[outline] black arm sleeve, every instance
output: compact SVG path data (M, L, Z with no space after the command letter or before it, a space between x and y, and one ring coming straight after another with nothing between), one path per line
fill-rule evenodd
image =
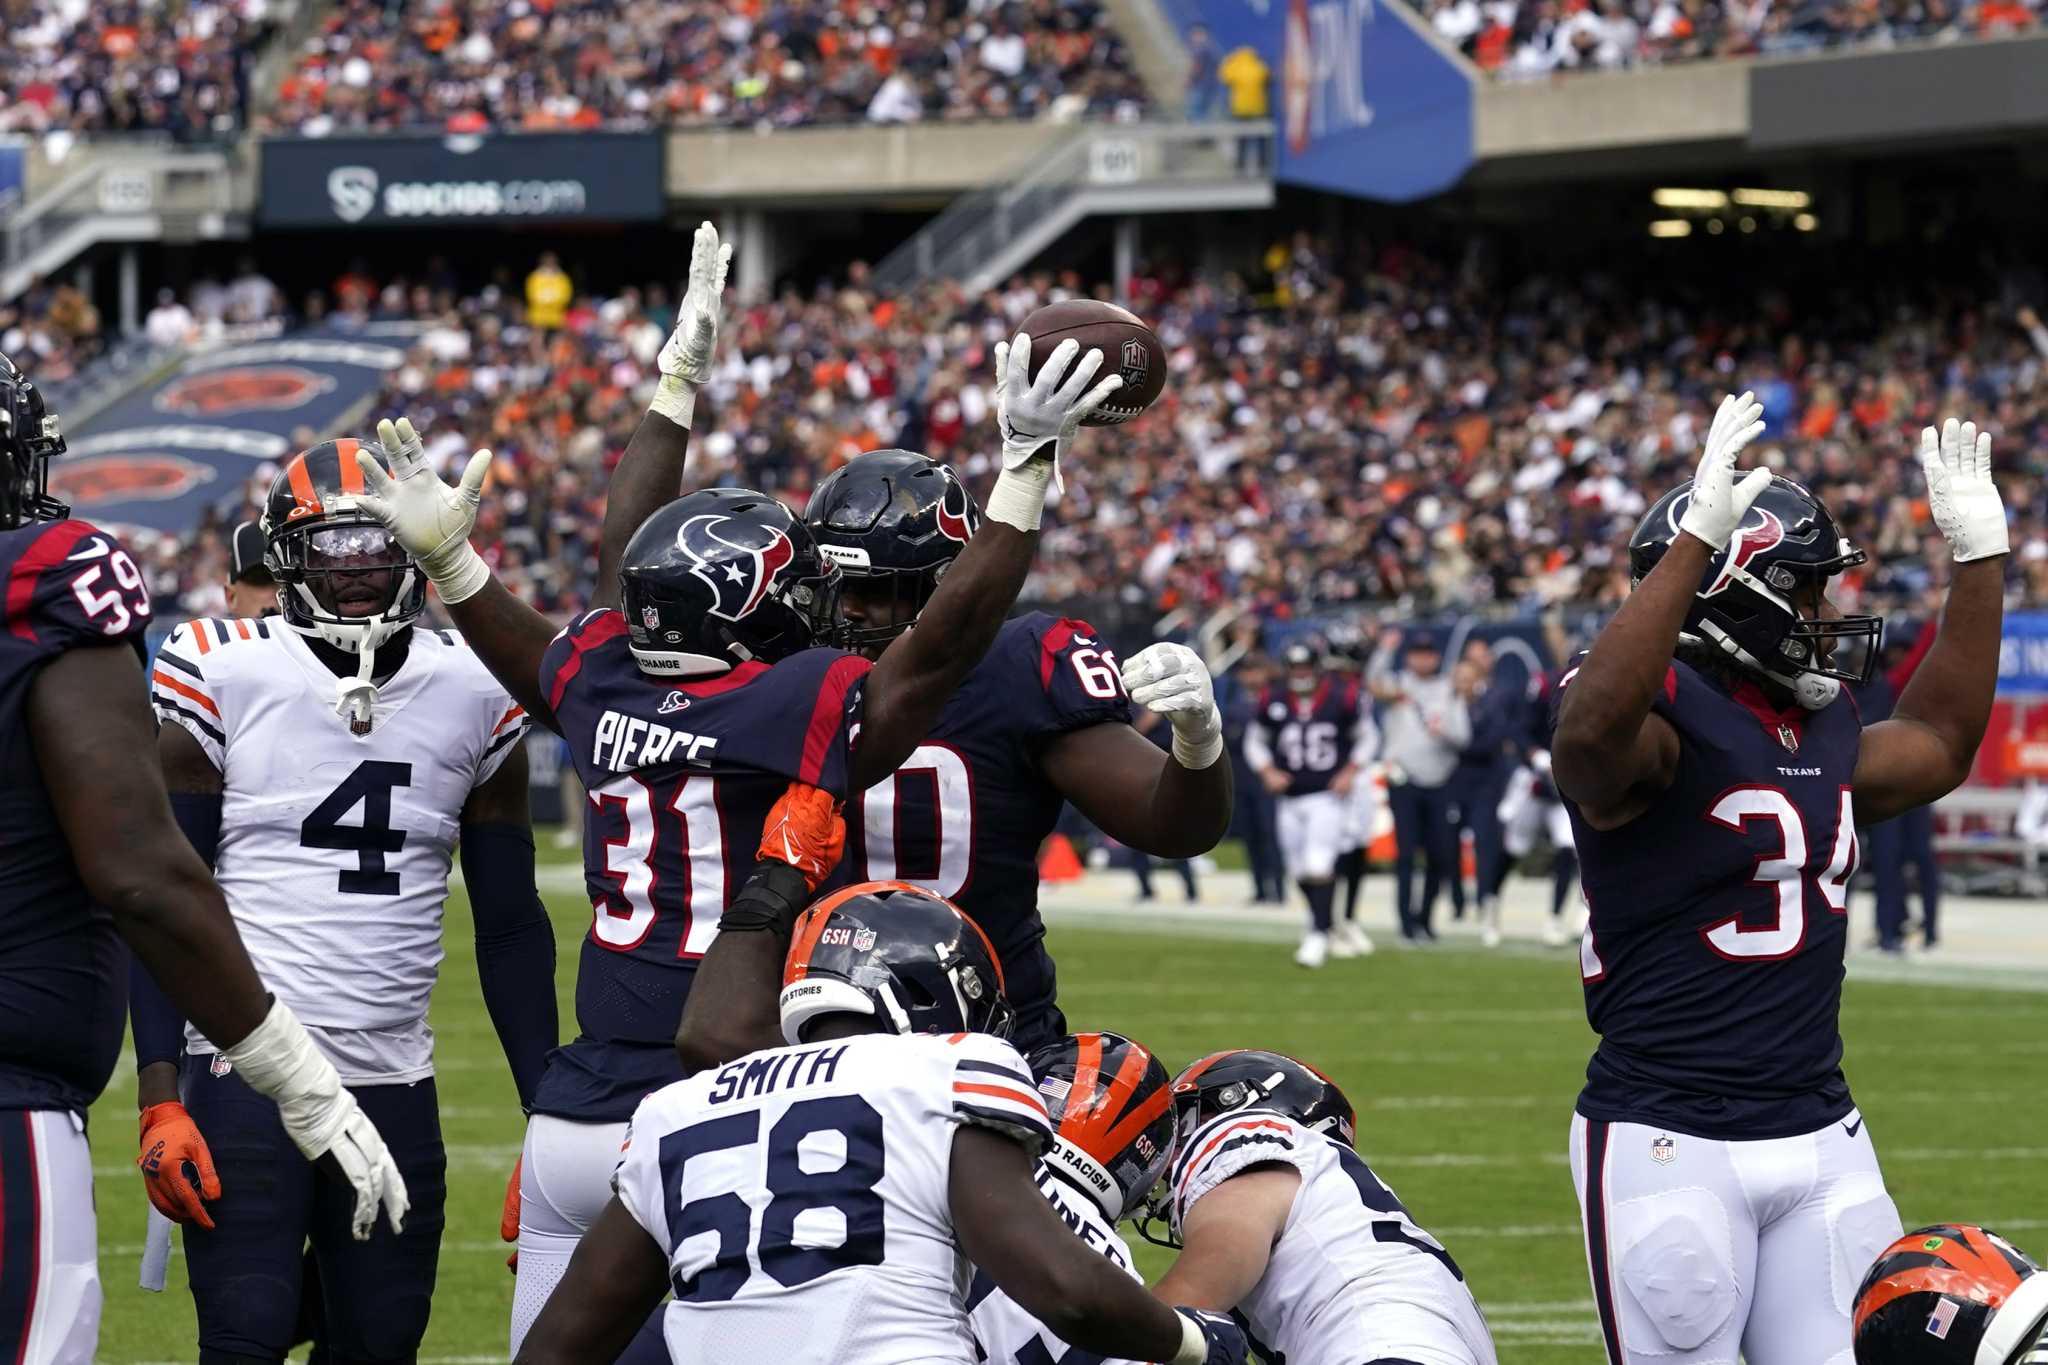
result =
M461 832L460 855L474 919L476 959L485 1003L509 1064L522 1107L530 1107L547 1056L558 1044L558 1014L554 978L556 955L552 927L535 889L535 853L530 829L510 823L465 824Z

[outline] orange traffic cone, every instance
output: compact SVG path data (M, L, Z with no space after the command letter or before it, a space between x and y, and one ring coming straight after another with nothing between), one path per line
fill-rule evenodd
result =
M1064 882L1082 878L1084 869L1070 840L1062 834L1054 833L1044 842L1039 861L1039 878L1046 882Z

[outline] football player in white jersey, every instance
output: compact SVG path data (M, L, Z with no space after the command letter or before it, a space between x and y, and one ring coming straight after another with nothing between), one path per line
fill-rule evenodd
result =
M1028 1061L1053 1129L1053 1137L1037 1165L1036 1181L1048 1204L1081 1240L1134 1280L1142 1283L1129 1249L1115 1225L1140 1210L1166 1170L1172 1135L1168 1071L1148 1050L1122 1035L1104 1032L1073 1035L1033 1051ZM972 1330L982 1357L993 1365L1043 1365L1085 1358L1000 1289L987 1273L977 1269L967 1298Z
M516 1361L529 1365L612 1360L666 1289L665 1333L672 1360L698 1365L969 1365L977 1359L965 1305L970 1262L1041 1322L1088 1351L1180 1365L1218 1365L1244 1359L1244 1336L1226 1316L1167 1308L1078 1239L1033 1182L1033 1159L1054 1137L1038 1085L1002 1035L1011 1023L999 964L983 933L947 902L907 883L862 883L823 897L798 920L779 1002L786 1047L763 1050L659 1090L639 1105L614 1181L617 1193L579 1245L564 1279L525 1338Z
M1176 1138L1166 1198L1173 1241L1185 1249L1154 1291L1165 1299L1241 1314L1256 1352L1291 1365L1494 1365L1496 1357L1488 1329L1456 1263L1440 1243L1423 1230L1353 1149L1355 1111L1335 1085L1306 1064L1273 1052L1240 1050L1216 1054L1188 1066L1172 1085Z
M183 1224L202 1364L282 1360L298 1334L303 1255L310 1242L326 1310L315 1343L339 1361L411 1360L426 1329L442 1227L446 1180L426 1011L441 959L441 919L457 837L476 919L479 975L523 1105L530 1097L556 1039L553 935L534 886L522 712L456 636L418 626L425 581L384 529L352 505L364 484L351 439L317 446L291 460L273 483L263 520L282 614L273 618L189 621L172 633L150 670L163 762L179 823L215 873L251 956L382 1131L415 1199L404 1233L349 1239L347 1202L290 1145L276 1114L138 972L133 984L145 1186L154 1207Z

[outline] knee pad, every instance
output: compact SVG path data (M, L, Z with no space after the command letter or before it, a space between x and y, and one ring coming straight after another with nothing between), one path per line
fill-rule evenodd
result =
M1696 1188L1667 1191L1618 1204L1612 1211L1609 1226L1628 1230L1631 1239L1617 1259L1620 1278L1639 1311L1669 1348L1693 1352L1716 1337L1734 1317L1740 1296L1733 1263L1733 1246L1727 1211L1721 1200L1709 1190Z
M1846 1318L1851 1314L1856 1291L1866 1270L1884 1248L1904 1233L1900 1217L1878 1174L1871 1172L1845 1176L1830 1195L1826 1211L1830 1250L1830 1278L1835 1308Z

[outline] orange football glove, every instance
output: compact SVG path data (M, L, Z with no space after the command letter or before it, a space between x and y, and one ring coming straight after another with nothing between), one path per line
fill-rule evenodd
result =
M518 1239L521 1209L521 1174L524 1154L517 1158L506 1187L499 1231L502 1241L516 1244ZM516 1247L505 1263L516 1276L518 1255Z
M220 1197L222 1189L207 1145L183 1104L171 1101L150 1106L139 1113L140 1149L137 1164L144 1177L146 1194L154 1207L168 1219L181 1224L191 1221L210 1231L216 1226L201 1201ZM185 1173L188 1165L197 1173L197 1184Z
M797 869L804 876L808 889L815 892L840 861L846 834L840 803L824 791L802 783L792 783L770 810L756 856L757 861L781 861Z

